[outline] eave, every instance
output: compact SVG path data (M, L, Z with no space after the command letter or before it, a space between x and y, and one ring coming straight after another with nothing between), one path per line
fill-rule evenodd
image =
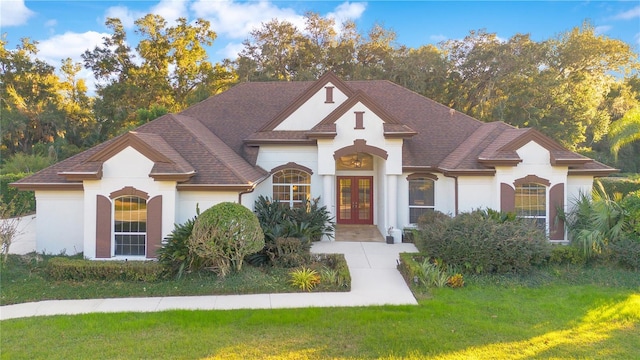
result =
M13 183L9 184L9 185L22 191L29 191L52 190L60 190L64 191L79 190L83 190L83 183L79 182L80 183Z

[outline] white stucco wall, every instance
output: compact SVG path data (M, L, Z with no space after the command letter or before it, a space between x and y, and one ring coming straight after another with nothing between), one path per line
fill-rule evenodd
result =
M104 162L102 180L84 180L84 203L85 223L83 235L85 257L95 258L96 218L96 195L102 195L108 198L111 193L127 187L133 187L148 194L150 199L156 196L162 196L162 231L163 237L172 231L176 220L177 199L176 181L155 181L149 175L153 167L153 162L131 147L128 147Z
M36 251L37 220L36 215L25 215L27 216L7 219L0 219L1 226L8 226L15 227L16 231L9 248L9 253L23 255Z
M579 175L577 176L573 175L568 177L567 182L566 191L567 203L566 201L567 210L571 209L572 206L581 194L585 194L590 197L592 192L593 186L593 176L583 175Z
M458 179L458 197L459 201L458 208L459 213L471 211L482 208L489 208L499 210L500 207L499 190L496 186L496 178L492 176L460 176ZM455 196L454 192L451 196Z
M338 89L334 87L333 92L333 103L325 103L326 97L326 89L323 87L308 100L297 109L288 117L277 126L274 130L308 130L312 128L319 122L328 115L347 99L347 96ZM330 81L326 86L334 86Z
M36 251L40 253L51 254L57 254L64 253L71 255L84 251L84 239L83 224L90 216L85 214L84 209L84 199L82 191L51 191L39 190L35 191L36 203L36 213L38 217L38 221L36 221ZM95 223L95 209L93 215Z
M224 202L238 202L238 192L234 191L178 191L177 200L176 218L175 223L177 224L181 224L196 216L196 206L202 212L215 205Z

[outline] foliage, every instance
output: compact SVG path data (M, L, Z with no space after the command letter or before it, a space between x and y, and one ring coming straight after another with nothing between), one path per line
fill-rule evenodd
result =
M257 265L276 264L295 267L301 261L308 256L311 241L318 241L324 236L333 236L335 225L326 206L319 206L319 198L304 202L300 207L291 209L279 202L261 195L254 204L254 210L265 236L265 247L257 253L250 256L247 260L252 264ZM287 257L280 262L279 258L281 255Z
M610 149L617 161L618 154L621 148L630 144L633 142L640 140L640 106L636 106L635 108L628 110L622 118L611 123L609 133Z
M12 207L13 211L7 215L11 217L35 212L36 208L35 195L33 191L20 191L16 188L8 185L23 178L30 174L20 173L17 174L0 174L0 204L13 204Z
M549 258L549 264L556 265L583 265L586 263L586 259L582 250L576 246L570 245L567 246L563 245L554 245L552 248L551 254Z
M175 224L174 229L164 240L162 247L157 252L159 263L164 267L166 274L175 275L180 279L186 270L198 268L202 266L198 262L200 259L194 256L189 250L188 243L189 238L192 234L196 219L195 217L182 224Z
M314 287L320 283L320 277L317 271L308 268L302 267L302 268L290 271L290 275L291 279L290 281L293 286L299 288L304 291L312 291Z
M588 259L602 253L610 242L625 237L633 231L632 220L629 212L623 205L621 194L615 193L613 197L606 193L602 183L596 181L594 185L594 192L590 195L582 193L571 203L569 214L565 216L568 231L572 243L581 248Z
M270 242L265 245L264 251L267 255L272 265L288 268L297 267L310 263L310 249L311 245L308 240L299 238L277 238L272 242Z
M502 222L486 216L486 212L480 211L475 211L470 213L463 213L453 218L447 218L440 215L420 219L418 237L415 242L418 249L434 258L441 259L446 263L472 273L490 273L523 272L530 271L532 267L542 264L550 253L550 246L544 232L525 219L518 219Z
M161 270L158 281L150 282L114 280L55 280L47 275L49 260L61 257L31 253L26 255L10 254L6 262L0 256L0 305L59 299L84 299L142 297L199 296L241 294L267 294L296 292L290 285L289 269L270 267L260 268L245 266L241 272L234 272L225 277L220 277L210 271L192 272L185 272L181 278L167 277L164 268L160 264ZM314 254L314 263L309 266L318 271L324 268L333 269L339 273L337 283L323 282L315 290L325 292L335 292L350 291L350 274L343 254ZM71 259L82 259L82 254L67 257Z
M635 179L628 177L608 177L606 178L599 178L598 180L601 184L604 189L605 193L611 196L616 193L620 193L623 197L632 192L640 191L640 178Z
M609 244L610 254L610 260L613 264L636 271L640 271L640 236L636 236L635 238L627 237L613 241Z
M454 288L460 288L464 286L464 278L462 274L458 273L457 273L448 278L447 284L448 286Z
M46 272L49 277L55 281L70 280L76 281L95 280L124 281L131 281L152 282L156 281L160 278L162 271L162 267L156 262L151 261L147 262L135 261L100 261L68 258L64 257L58 257L48 260L46 267Z
M93 111L102 124L100 136L104 138L116 135L125 130L135 126L165 111L178 112L203 98L219 92L235 81L235 76L223 65L209 63L205 47L212 45L217 35L211 30L209 21L200 18L190 23L184 18L180 18L172 25L159 15L149 14L135 21L136 32L141 38L135 49L140 58L135 59L127 40L127 34L121 20L116 18L107 18L106 25L113 33L103 38L103 44L85 52L82 56L86 67L91 70L98 81L98 97ZM148 109L140 113L137 109Z
M205 267L211 267L222 276L226 275L231 267L237 271L242 269L244 257L260 250L264 247L264 236L257 218L250 210L240 204L223 202L208 209L198 216L193 228L193 232L188 245L191 252L201 258Z
M14 203L12 202L7 203L7 204L0 202L0 254L2 254L3 264L5 264L9 253L10 247L15 238L19 235L18 227L21 220L19 217L11 217L16 212Z
M5 174L32 173L39 171L53 164L54 158L37 154L28 155L23 153L17 153L4 161L2 168L2 173Z

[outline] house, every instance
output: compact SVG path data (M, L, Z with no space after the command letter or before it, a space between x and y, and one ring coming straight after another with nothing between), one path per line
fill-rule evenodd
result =
M184 222L196 215L196 205L203 209L224 201L238 202L251 208L259 194L272 197L290 206L298 206L306 199L319 197L335 217L338 224L373 224L384 234L390 229L398 242L399 229L413 225L424 212L436 210L451 214L482 208L516 211L521 216L534 219L547 229L551 241L566 240L564 225L556 220L556 214L581 192L589 192L594 177L608 175L616 170L598 162L567 150L536 130L515 128L502 122L483 123L388 81L343 81L330 72L316 81L243 83L176 114L169 114L14 183L16 188L35 191L37 202L37 252L82 252L90 259L119 258L138 259L153 258L164 236L171 232L175 224Z

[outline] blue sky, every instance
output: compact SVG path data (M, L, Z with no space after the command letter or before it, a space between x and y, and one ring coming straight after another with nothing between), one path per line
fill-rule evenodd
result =
M267 0L245 1L192 0L102 1L48 1L0 0L0 32L7 35L8 48L14 48L23 36L39 41L40 57L56 66L60 65L60 60L69 57L80 62L80 54L102 42L102 37L109 33L103 23L107 16L122 19L130 37L134 35L134 20L148 13L160 14L170 21L178 17L185 17L190 20L201 17L211 21L213 30L219 35L209 53L213 61L234 56L251 29L273 18L286 19L301 27L305 11L313 11L334 18L339 22L349 19L356 21L361 32L368 29L376 22L394 30L398 34L397 42L411 47L453 39L461 39L472 30L485 29L505 40L517 33L529 33L534 40L548 39L581 24L585 20L590 21L601 34L624 41L632 45L637 53L640 46L640 2L636 1L367 1L272 1Z

